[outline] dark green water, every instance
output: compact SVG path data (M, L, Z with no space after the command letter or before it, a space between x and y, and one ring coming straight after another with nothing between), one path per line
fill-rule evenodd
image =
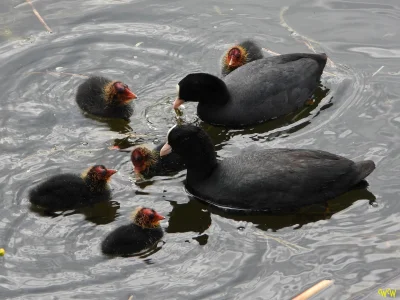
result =
M334 279L334 285L320 296L326 299L354 299L366 292L385 287L385 282L400 274L399 234L400 188L398 177L400 166L400 84L400 39L399 32L400 8L397 0L327 1L223 1L35 0L33 4L54 32L49 34L38 20L25 0L3 0L0 4L0 206L0 248L6 249L6 255L0 258L0 299L127 299L132 295L137 299L288 299L322 279ZM178 121L199 124L211 134L221 158L238 154L246 147L291 147L321 149L340 154L355 160L373 159L378 166L369 178L370 188L353 191L330 202L330 214L321 206L306 208L292 214L243 217L214 210L187 195L182 184L186 172L170 177L156 177L142 185L135 184L129 154L109 149L114 145L122 147L164 141L167 130ZM200 123L195 114L195 104L186 104L181 118L177 119L172 107L177 82L190 71L219 72L219 58L230 44L251 36L265 47L278 53L311 52L303 41L309 41L317 52L326 52L332 61L322 79L322 87L316 93L317 103L309 109L258 127L244 130L227 130ZM62 172L80 172L96 162L120 170L112 179L114 202L53 217L45 216L30 209L27 192L35 184L48 176ZM125 81L139 97L134 103L135 112L129 123L99 121L83 115L74 102L76 87L85 79L63 73L103 75ZM130 213L139 205L152 207L168 218L163 224L166 234L158 248L142 257L108 259L101 255L99 245L104 236L117 226L127 223ZM376 206L369 205L376 198Z

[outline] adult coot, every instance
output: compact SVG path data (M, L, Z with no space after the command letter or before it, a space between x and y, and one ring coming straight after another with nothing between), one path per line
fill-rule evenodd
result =
M281 55L274 57L259 59L246 64L225 76L223 80L208 73L192 73L183 78L178 84L178 96L173 105L174 109L178 108L183 102L198 102L197 113L202 120L210 124L236 128L241 128L265 122L273 118L285 115L302 107L311 96L318 84L327 60L326 54L308 54L297 53Z
M155 149L151 150L144 146L136 147L131 153L131 160L134 167L135 173L140 177L149 178L153 176L160 176L167 175L173 172L177 172L183 170L185 166L180 156L173 152L169 155L165 157L160 157L159 153L164 143L157 145Z
M104 254L111 255L119 255L124 256L139 252L154 245L156 243L163 237L163 231L160 225L160 221L164 219L164 217L151 208L139 207L132 215L132 223L117 228L108 235L101 244L101 249Z
M76 96L76 102L81 109L93 115L108 118L118 118L128 120L132 114L133 110L129 103L138 97L131 91L127 85L119 81L113 81L103 77L95 76L88 79L79 86Z
M221 60L221 75L224 76L228 75L232 71L245 64L253 61L259 59L264 58L261 47L255 42L251 40L246 40L233 46L226 51L223 56Z
M253 211L278 211L326 201L346 192L370 174L375 168L374 162L369 160L358 162L354 162L346 158L323 151L302 149L269 149L254 151L249 150L238 156L217 161L213 145L209 136L200 128L190 125L183 125L171 129L167 137L167 142L160 151L161 156L167 155L172 149L181 156L187 167L186 185L189 192L201 199L219 207Z
M99 202L111 199L111 194L108 183L111 176L117 172L116 170L106 168L102 165L95 165L81 175L81 176L73 174L62 174L51 177L31 190L29 194L29 201L33 204L52 211L67 210L90 205Z

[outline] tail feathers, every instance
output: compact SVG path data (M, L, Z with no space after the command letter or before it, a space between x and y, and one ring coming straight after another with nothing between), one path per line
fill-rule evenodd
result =
M356 165L359 172L359 181L363 180L364 179L373 172L373 171L376 167L374 162L371 160L367 160L365 161L357 162Z
M312 59L318 63L319 68L319 72L322 73L326 65L328 56L324 53L299 53L297 54L292 54L292 59L293 61L293 56L296 57L298 58L296 59L308 58Z
M320 69L321 73L322 73L325 67L327 62L327 58L328 58L326 54L327 53L321 53L319 54L314 54L313 58L318 62Z
M299 59L304 58L309 58L313 59L319 63L324 65L327 61L327 57L328 58L326 53L298 53L296 54L291 54L298 56Z

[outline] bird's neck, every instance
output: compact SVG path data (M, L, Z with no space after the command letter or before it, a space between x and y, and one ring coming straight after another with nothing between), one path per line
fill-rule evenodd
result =
M222 83L217 90L209 90L206 94L204 98L202 99L201 103L207 104L207 106L222 106L226 104L230 99L230 94L227 87L223 81L223 85Z
M144 222L140 217L136 217L133 221L134 224L139 227L143 229L152 229L159 228L160 226L160 222L153 222L155 223L148 222Z
M188 159L185 163L187 167L187 173L188 181L196 180L194 181L202 180L209 177L213 170L217 167L218 163L214 152L212 153L206 153L202 152L204 153L198 155L193 159Z

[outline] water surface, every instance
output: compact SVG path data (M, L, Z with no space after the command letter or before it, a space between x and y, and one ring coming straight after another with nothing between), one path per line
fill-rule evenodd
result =
M399 81L400 69L399 6L396 0L330 1L211 1L39 0L32 2L54 32L48 33L24 0L3 0L0 4L0 123L0 205L0 246L6 249L6 255L0 259L0 295L2 299L128 299L131 295L138 299L288 299L322 279L334 279L334 285L320 296L326 299L356 299L385 286L385 282L399 275L399 218L400 122ZM155 177L141 185L135 183L128 154L111 149L114 144L124 148L143 143L157 143L164 140L166 132L176 121L198 124L210 133L221 158L238 154L246 147L295 147L327 150L356 160L373 159L378 166L369 178L370 188L352 191L330 202L330 212L320 205L283 215L240 216L215 210L184 193L185 171L169 177ZM327 67L313 107L268 124L242 130L228 130L203 124L195 115L195 105L187 103L179 119L171 108L177 82L189 72L202 71L217 73L220 56L230 44L251 36L265 47L278 53L311 52L305 40L317 51L326 52L332 61ZM62 172L80 172L97 162L120 171L112 178L114 200L95 207L46 217L30 207L26 192L35 184L48 176ZM138 205L153 207L168 219L163 224L166 233L162 243L142 257L108 259L101 254L99 246L105 235L117 226L127 223L130 213ZM91 73L125 81L139 97L134 103L135 111L130 122L100 121L83 114L74 102L76 87Z

